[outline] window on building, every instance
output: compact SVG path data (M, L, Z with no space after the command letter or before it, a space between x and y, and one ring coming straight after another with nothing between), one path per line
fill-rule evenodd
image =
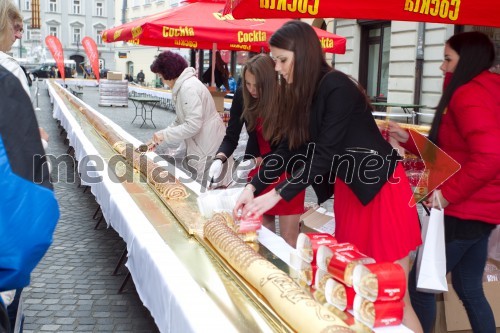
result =
M73 0L73 14L81 14L81 5L80 0Z
M154 1L151 0L145 0L145 5L149 5Z
M179 0L171 0L170 3L171 7L177 7L179 4Z
M31 0L25 0L24 3L25 6L24 7L25 10L31 10Z
M97 30L96 31L96 36L95 41L96 39L96 44L101 45L103 44L102 40L102 36L103 30L99 29Z
M100 17L104 16L104 6L103 2L99 1L98 1L94 4L96 4L96 16L102 16Z
M359 81L365 88L367 93L371 100L376 101L386 101L388 92L389 68L390 41L391 33L391 29L390 22L377 22L365 24L361 23L362 29L360 63L360 72Z
M51 35L57 37L58 37L58 33L57 29L58 31L57 27L53 26L49 26L49 35Z
M81 41L81 31L82 29L78 27L74 27L73 30L73 40L72 38L73 44L79 44Z
M41 39L41 34L39 29L33 29L35 30L28 29L27 32L27 36L26 34L27 40L32 41L40 41Z
M49 0L49 12L57 12L57 0Z

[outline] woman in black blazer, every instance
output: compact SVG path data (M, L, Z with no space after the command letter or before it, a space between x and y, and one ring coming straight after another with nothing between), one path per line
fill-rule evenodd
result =
M357 246L360 251L380 262L385 261L400 263L408 276L409 266L409 253L421 244L419 223L411 189L398 155L384 139L378 128L372 115L370 103L357 83L346 75L331 68L325 61L320 42L311 26L301 21L289 21L270 38L271 53L276 62L275 69L282 78L280 94L281 103L279 110L275 114L273 142L279 144L274 152L275 158L264 161L258 175L246 186L235 207L234 215L241 209L243 214L261 214L281 199L290 200L298 192L312 184L320 203L331 197L335 186L334 210L336 226L335 235L339 242L350 242ZM258 197L266 183L270 182L285 168L289 167L296 164L291 177L277 185L273 191ZM409 301L409 297L405 296L405 312L403 323L416 332L422 332L421 327Z

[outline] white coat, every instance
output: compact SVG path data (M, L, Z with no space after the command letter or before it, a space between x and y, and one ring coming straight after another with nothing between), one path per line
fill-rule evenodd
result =
M208 89L197 77L194 68L188 66L177 79L172 90L172 96L176 112L176 118L172 124L164 130L160 131L163 135L165 141L169 143L179 143L184 139L186 146L189 169L193 168L197 171L195 176L191 171L192 178L200 182L204 173L206 173L215 154L225 134L225 127L221 118L216 109L214 101Z

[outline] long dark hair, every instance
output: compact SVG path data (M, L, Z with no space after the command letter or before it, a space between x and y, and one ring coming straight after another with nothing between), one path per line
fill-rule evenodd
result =
M257 117L261 118L264 132L270 127L269 124L273 119L276 112L277 100L277 74L274 70L274 62L270 56L266 54L258 54L249 59L245 65L242 72L243 106L242 118L246 121L247 130L250 131L254 130L257 124ZM258 97L256 99L251 95L246 87L245 74L248 72L255 76ZM271 138L273 133L268 133Z
M293 82L289 84L281 80L280 90L281 100L279 110L279 116L273 125L275 134L274 141L279 141L286 138L288 141L290 149L294 149L307 142L309 138L309 120L310 110L314 95L322 78L331 68L326 61L317 34L311 26L303 22L294 20L286 23L271 36L269 43L271 46L290 51L294 53L293 74Z
M453 36L445 43L459 55L459 60L449 83L445 88L438 104L433 122L429 134L429 139L433 142L437 144L437 136L443 113L446 109L455 91L461 86L467 83L482 72L489 69L493 64L495 57L495 53L494 46L488 36L480 32L465 32Z

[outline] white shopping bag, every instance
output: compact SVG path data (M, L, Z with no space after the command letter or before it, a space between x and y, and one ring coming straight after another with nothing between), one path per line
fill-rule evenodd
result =
M446 258L445 249L444 226L444 208L438 209L432 208L429 216L425 216L422 221L422 237L423 243L418 251L417 264L417 290L424 292L435 293L439 293L444 291L448 291L448 287L446 277ZM442 203L438 202L440 207Z

